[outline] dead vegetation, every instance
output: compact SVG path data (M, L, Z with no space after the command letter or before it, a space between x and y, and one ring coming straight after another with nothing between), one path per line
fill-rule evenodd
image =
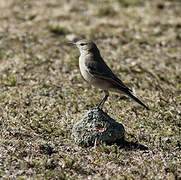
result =
M0 120L1 129L0 148L0 178L5 179L114 179L181 179L181 147L180 142L181 120L181 54L180 50L181 42L181 5L179 0L160 0L146 1L140 0L96 1L92 0L68 1L55 0L49 1L0 0ZM127 133L126 137L127 143L123 149L116 145L99 145L95 147L83 148L74 145L71 138L71 131L73 124L81 118L85 111L97 104L103 95L100 91L91 87L84 82L80 75L78 67L78 50L67 45L69 37L86 38L94 40L100 49L102 54L106 61L116 74L146 103L153 109L148 112L128 98L120 100L118 95L112 93L105 106L109 115L123 124ZM149 150L143 150L141 146L147 147Z

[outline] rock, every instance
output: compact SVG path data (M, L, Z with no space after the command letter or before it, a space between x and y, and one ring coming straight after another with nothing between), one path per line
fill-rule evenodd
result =
M104 142L110 144L122 139L123 139L125 131L123 125L117 122L113 119L106 113L102 110L97 108L91 108L85 115L82 119L73 126L72 132L72 136L76 144L80 145L81 146L91 146L95 144L103 143Z

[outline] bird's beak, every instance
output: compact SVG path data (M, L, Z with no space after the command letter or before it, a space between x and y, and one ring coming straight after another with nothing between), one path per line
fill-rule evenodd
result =
M71 46L76 45L76 42L69 42L66 44L71 45L73 45Z

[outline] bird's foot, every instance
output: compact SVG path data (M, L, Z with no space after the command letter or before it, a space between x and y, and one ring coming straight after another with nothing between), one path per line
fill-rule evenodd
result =
M102 110L103 109L103 105L102 102L100 103L96 106L97 109Z
M96 107L98 110L102 110L102 106L101 108L98 104Z

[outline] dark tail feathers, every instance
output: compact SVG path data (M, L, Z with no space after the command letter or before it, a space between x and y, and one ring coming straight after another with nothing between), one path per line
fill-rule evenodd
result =
M133 99L139 104L146 108L148 110L150 110L148 106L147 106L143 103L137 98L129 92L126 92L127 95Z

